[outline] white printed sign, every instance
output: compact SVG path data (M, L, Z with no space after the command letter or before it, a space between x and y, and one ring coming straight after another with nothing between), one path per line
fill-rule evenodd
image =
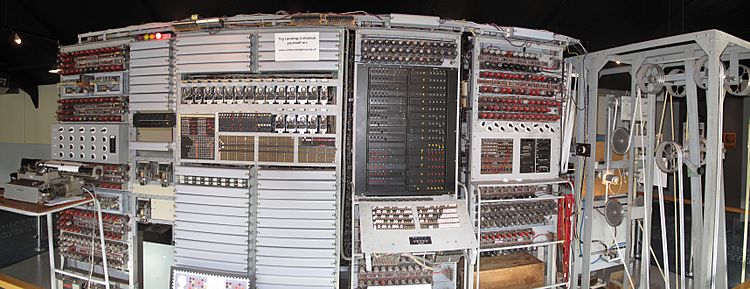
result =
M304 32L300 33L276 33L274 41L275 53L275 61L318 61L320 57L319 51L320 45L319 32Z

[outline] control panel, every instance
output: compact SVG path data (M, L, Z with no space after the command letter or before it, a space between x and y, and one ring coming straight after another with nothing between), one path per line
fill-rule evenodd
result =
M66 123L62 124L53 124L51 130L51 155L53 159L114 164L122 164L128 162L128 128L126 124L103 124L81 123Z
M476 243L475 235L468 214L465 202L451 201L403 201L399 202L364 202L359 204L359 215L361 234L362 252L369 253L428 252L432 251L457 250L472 248Z
M563 92L562 52L559 46L552 44L530 44L524 47L516 47L506 39L498 39L479 37L474 42L473 56L475 61L472 71L471 136L470 168L472 180L517 180L555 178L559 170L561 128L560 124L562 108Z

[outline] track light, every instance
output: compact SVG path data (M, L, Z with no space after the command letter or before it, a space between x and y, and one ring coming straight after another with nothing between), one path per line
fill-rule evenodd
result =
M20 45L22 42L22 40L19 35L15 32L14 33L14 37L13 41L16 45Z

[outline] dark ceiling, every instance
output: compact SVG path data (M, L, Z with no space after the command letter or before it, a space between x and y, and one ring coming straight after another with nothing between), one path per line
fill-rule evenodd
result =
M401 13L433 15L454 19L464 19L480 23L494 23L502 25L544 29L581 39L590 51L598 50L628 43L683 33L708 29L720 29L745 39L750 39L750 28L746 28L746 12L750 6L750 0L577 0L457 1L321 1L283 0L261 1L219 0L191 0L173 1L151 0L109 1L55 1L1 0L7 14L2 23L7 23L0 31L0 72L8 72L15 84L25 90L34 90L36 85L55 83L59 77L48 72L55 64L58 43L65 45L76 43L78 33L122 27L135 24L183 19L195 13L205 17L257 13L273 13L282 9L291 12L341 12L363 10L372 13ZM20 46L12 44L13 30L24 40Z

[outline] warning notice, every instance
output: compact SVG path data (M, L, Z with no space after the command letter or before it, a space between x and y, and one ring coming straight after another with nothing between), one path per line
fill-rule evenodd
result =
M274 41L275 51L275 61L318 61L320 57L319 50L320 47L319 32L304 32L300 33L276 33Z

